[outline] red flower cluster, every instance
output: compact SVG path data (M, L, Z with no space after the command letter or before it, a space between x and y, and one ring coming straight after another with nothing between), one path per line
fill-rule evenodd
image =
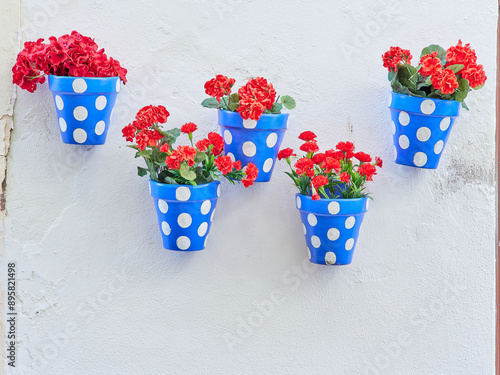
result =
M311 195L313 200L328 196L326 189L332 192L340 189L343 198L354 198L366 196L363 192L363 184L367 181L371 181L378 167L382 167L382 160L377 156L372 163L372 156L363 152L355 152L355 145L351 142L339 142L334 149L327 150L320 154L316 142L316 136L313 132L307 131L300 134L298 138L305 142L301 145L300 150L307 152L306 156L297 158L294 165L289 158L294 155L292 149L288 148L281 150L278 154L279 159L286 159L293 172L288 174L293 180L302 195ZM351 159L356 158L359 163Z
M383 61L383 66L388 68L388 72L392 70L397 71L398 65L401 64L410 64L411 62L412 56L409 50L405 50L398 47L390 47L390 50L382 55Z
M431 77L432 86L437 90L440 90L444 94L453 94L455 90L459 85L455 74L451 69L447 69L440 70Z
M258 168L252 163L248 163L246 167L245 172L247 176L246 178L242 179L242 182L245 187L245 188L251 186L255 180L258 176Z
M197 125L191 122L190 122L181 126L181 132L187 134L192 133L197 130Z
M44 75L83 77L110 77L119 76L123 83L127 82L126 78L127 70L121 67L119 61L107 56L103 49L99 49L93 38L84 36L73 30L71 35L64 35L58 38L50 37L48 43L43 43L44 39L39 39L35 42L26 42L22 51L18 54L16 63L12 69L13 73L13 83L30 92L35 92L38 83L42 84L45 80Z
M477 64L477 57L475 51L470 46L470 44L462 45L462 41L459 40L458 44L449 48L446 54L446 58L447 62L445 66L449 66L455 64L463 64L464 68L459 73L463 78L469 80L469 86L473 88L484 85L487 78L482 64Z
M186 160L186 163L189 167L193 166L195 162L194 159L198 151L194 147L188 146L178 146L176 150L173 151L170 155L166 157L165 163L169 169L179 169L182 162Z
M232 87L235 83L235 79L231 78L221 75L216 75L216 77L206 82L204 86L206 94L212 97L215 97L218 102L221 102L221 98L226 95L230 95Z
M132 142L136 139L137 146L140 150L144 150L148 146L155 147L163 137L159 131L153 127L159 123L165 123L170 114L169 113L164 106L155 106L149 105L139 110L135 117L135 121L129 124L122 129L122 133L128 142Z
M418 72L423 76L431 76L435 74L443 69L441 61L438 57L438 52L433 52L430 54L424 55L420 60L419 65L422 65Z
M228 156L219 156L219 157L215 159L214 163L219 170L224 174L222 175L226 175L232 171L234 167L233 163L230 157Z
M261 77L257 77L254 79L250 79L247 83L238 90L239 100L239 106L237 110L243 119L248 119L259 120L265 109L271 109L275 102L276 98L276 92L271 83L268 84L267 80Z

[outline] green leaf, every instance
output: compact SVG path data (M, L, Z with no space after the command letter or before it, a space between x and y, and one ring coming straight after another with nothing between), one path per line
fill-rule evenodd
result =
M281 103L274 103L274 104L271 108L269 112L272 113L280 113L283 106Z
M420 58L421 58L425 55L431 54L433 52L438 52L438 56L437 57L442 61L444 61L446 56L446 50L444 50L441 46L433 44L423 49L421 53Z
M189 165L182 163L179 169L180 175L184 178L189 181L194 181L196 178L196 173L193 171L189 169L191 168L187 166Z
M230 95L231 101L237 103L239 102L239 97L238 93L234 93Z
M463 107L464 109L469 110L469 109L465 102L461 102L462 109Z
M146 159L151 159L151 157L152 151L150 150L146 150L145 148L145 150L138 152L137 155L142 157Z
M461 91L466 91L468 92L470 90L469 83L467 79L462 78L458 80L458 85L459 83L458 90Z
M295 100L291 97L287 95L285 95L281 97L281 101L284 107L289 110L295 108L296 104Z
M421 82L416 85L416 89L419 90L423 87L429 87L429 85L425 82Z
M428 76L425 81L426 85L431 86L432 86L432 80L431 76Z
M205 160L206 158L206 154L207 153L198 151L194 158L195 163L197 164Z
M139 151L140 150L138 146L136 145L127 145L125 146Z
M482 88L484 85L485 84L481 85L478 86L472 88L475 90L478 90Z
M395 72L391 70L391 71L388 72L388 80L391 81L393 80L396 75L396 73Z
M139 166L137 167L138 171L138 175L141 177L145 176L146 174L147 176L148 171L148 170L149 169L145 168Z
M451 65L446 68L452 70L455 74L457 73L465 67L463 64L453 64L455 65Z
M235 111L238 109L239 105L238 103L231 102L229 105L229 110L234 112Z
M223 107L222 103L219 103L216 99L211 97L204 100L203 101L201 104L203 106L209 108L214 108L219 109Z
M168 176L163 179L165 183L170 184L176 185L179 183L176 180L171 177L168 177Z
M417 71L416 68L410 65L406 64L402 65L398 68L397 76L397 80L401 83L401 85L406 87L409 89L415 89L418 77Z
M467 96L468 92L469 91L458 91L455 96L455 100L459 102L463 102Z

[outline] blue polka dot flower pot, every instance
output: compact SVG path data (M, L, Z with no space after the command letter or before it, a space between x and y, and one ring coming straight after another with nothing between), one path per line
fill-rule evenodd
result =
M101 145L105 143L111 116L121 84L119 77L74 77L49 75L49 88L52 92L56 108L59 126L63 142L69 144L94 145Z
M460 103L456 101L448 100L422 98L391 92L389 107L391 111L393 136L396 156L396 163L415 167L433 169L437 168L440 159L453 125L459 115Z
M169 250L188 251L204 250L206 241L212 222L218 198L220 194L220 182L217 181L206 184L196 186L188 185L175 185L158 183L154 181L150 180L151 193L155 205L164 248Z
M358 239L359 231L369 204L369 198L349 199L322 199L315 201L309 196L296 194L296 204L300 213L307 245L309 258L312 263L327 265L346 265L351 263L355 247Z
M263 114L261 118L257 121L249 119L245 121L238 112L233 112L219 109L218 120L224 140L224 144L225 154L229 156L234 160L240 160L244 166L251 162L256 165L259 170L258 178L254 181L261 182L266 182L270 180L278 152L280 148L287 126L287 122L289 114Z

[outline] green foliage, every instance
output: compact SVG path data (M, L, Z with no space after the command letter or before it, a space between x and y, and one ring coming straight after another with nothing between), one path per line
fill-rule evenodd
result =
M291 97L287 95L285 95L281 97L281 102L286 109L291 110L295 108L296 107L296 103L294 99Z
M207 108L223 109L223 104L218 102L215 98L210 97L202 101L201 105Z
M446 50L440 46L438 45L430 45L422 50L420 57L421 58L426 55L430 54L433 52L438 52L438 56L437 56L442 62L444 66L446 55Z

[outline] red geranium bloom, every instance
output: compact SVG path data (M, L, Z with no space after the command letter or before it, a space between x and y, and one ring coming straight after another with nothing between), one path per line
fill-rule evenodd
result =
M367 163L363 164L358 168L358 173L363 176L365 176L367 181L372 181L372 176L376 174L376 167L371 164Z
M304 141L308 142L313 140L318 137L313 132L309 131L305 131L300 134L298 138Z
M345 172L342 172L339 177L341 181L345 183L349 183L350 179L350 177L349 173Z
M311 183L316 189L320 187L328 184L328 182L329 182L327 177L323 175L318 175L313 178L312 177Z
M383 163L382 159L379 157L375 157L375 164L376 166L381 168Z
M148 146L153 147L157 145L157 141L164 137L157 131L155 129L154 131L148 130L143 130L137 134L136 137L137 146L138 146L140 150L144 150L146 146Z
M218 102L221 102L222 97L231 93L231 89L235 82L235 79L231 78L221 75L216 75L215 78L210 80L205 83L205 93L212 97L215 97Z
M312 195L312 200L316 201L319 200L320 200L320 195L316 192L315 191Z
M168 168L171 169L177 169L177 171L180 167L181 161L181 156L175 150L171 155L167 156L165 162L166 163Z
M319 151L319 148L316 142L314 141L309 141L311 142L307 142L300 146L300 150L301 150L308 153L313 153Z
M296 172L299 176L304 174L308 170L313 170L310 168L313 168L314 164L312 160L308 158L305 157L298 160L295 165L296 171ZM314 175L314 170L313 173Z
M228 156L218 156L214 161L215 166L224 174L222 175L226 175L229 173L233 170L233 163L230 157Z
M259 120L262 114L265 109L271 109L276 99L276 92L272 84L268 83L266 79L261 77L257 77L254 79L250 79L247 83L238 90L239 100L239 106L237 110L243 119L248 119Z
M354 154L354 157L360 161L361 162L371 162L372 159L370 155L367 154L362 152L359 152Z
M278 160L287 159L291 156L295 156L295 154L293 154L293 149L289 148L285 148L285 149L280 150L277 155L278 159Z
M419 66L420 64L421 66L420 70L419 68L419 73L424 76L430 76L435 74L439 71L443 69L441 62L441 60L437 57L439 53L435 51L430 54L423 56L420 60Z
M246 167L245 172L248 178L255 180L258 176L258 172L259 172L258 168L252 163L248 163L248 164Z
M339 142L336 146L337 149L343 152L350 152L354 151L355 148L353 143L348 141L346 142Z
M331 157L326 157L321 167L325 170L326 173L328 173L332 171L333 170L336 172L340 171L341 167L341 164L339 160Z
M329 150L325 151L325 155L326 157L330 157L336 159L341 159L345 157L344 153L341 151L339 151L331 149L332 150Z
M471 65L475 65L477 60L476 54L474 50L470 48L470 44L462 45L462 41L460 39L457 45L449 48L446 53L446 63L445 67L452 65L459 64L463 64L467 69Z
M181 132L182 132L186 134L192 133L197 130L197 125L191 122L190 122L181 126Z
M208 133L208 138L210 142L210 144L214 146L212 150L212 154L216 156L222 153L224 145L224 142L222 136L217 133L213 132Z
M449 69L445 69L438 72L432 76L431 81L434 88L441 91L441 93L446 94L453 94L456 88L458 88L458 82L455 73Z
M472 64L465 68L460 71L461 76L469 81L469 86L473 88L484 85L487 78L484 70L482 65L474 65Z
M168 143L164 143L160 148L160 152L169 153L170 151L170 147Z
M211 144L209 139L205 138L196 143L195 145L198 150L202 152L205 152Z
M325 155L324 153L318 153L314 155L313 154L312 158L311 158L314 163L314 164L319 165L324 161L326 156Z
M241 161L235 161L237 162L233 162L233 168L238 171L242 169L242 166Z
M130 125L125 126L122 130L123 137L126 137L126 141L130 142L134 142L133 141L135 137L136 129L132 124L128 124Z
M390 72L392 68L396 71L399 64L405 64L403 63L410 64L411 62L412 56L409 50L405 50L398 47L390 47L390 50L382 55L383 61L383 66L387 68Z
M179 154L181 158L182 161L186 161L188 166L190 166L190 167L194 165L194 156L195 158L197 152L195 148L190 146L178 146L175 152Z
M248 119L259 120L262 115L265 108L263 104L259 102L255 101L247 101L245 97L243 103L240 98L240 104L237 110L240 114L243 119Z

